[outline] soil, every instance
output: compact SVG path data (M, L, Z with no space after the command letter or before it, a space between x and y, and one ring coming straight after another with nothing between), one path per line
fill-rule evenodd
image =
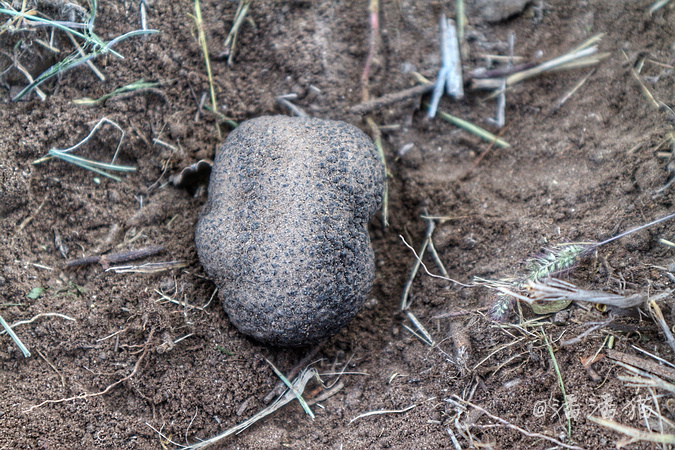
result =
M0 448L164 448L211 438L262 410L279 379L266 359L286 374L308 355L327 386L337 381L344 387L312 407L313 421L295 401L219 445L224 448L456 448L453 439L462 447L547 448L556 446L536 433L584 448L613 448L624 436L587 419L590 414L646 431L645 410L656 406L649 390L632 387L616 376L624 372L607 356L625 353L659 365L635 346L672 362L675 356L645 306L618 315L614 322L565 347L562 342L588 331L590 322L606 321L610 312L573 305L555 318L535 315L523 303L504 324L492 321L485 312L496 296L487 287L464 287L419 273L412 284L409 310L435 341L432 347L408 330L418 330L399 305L415 259L400 237L419 250L426 234L425 213L440 217L433 235L434 245L451 278L463 282L524 276L527 259L558 243L601 240L673 212L673 188L668 186L673 130L675 3L649 14L650 1L536 1L500 20L468 7L466 74L487 65L483 53L507 55L509 35L515 33L514 55L541 61L562 55L597 33L604 33L599 51L609 53L584 85L556 112L556 103L592 69L584 68L537 77L512 87L506 94L506 127L500 130L486 122L497 106L484 91L467 90L463 101L442 98L440 109L500 134L512 147L498 148L438 117L429 121L418 99L399 102L371 114L380 129L389 172L388 228L379 216L370 226L377 267L376 282L364 309L346 328L317 348L282 349L261 345L240 334L230 323L199 263L194 244L195 223L206 196L173 187L168 178L199 159L211 158L230 127L207 111L209 84L189 2L148 1L148 25L161 33L122 41L114 48L125 57L101 56L93 61L106 78L103 82L84 64L41 85L47 99L10 100L27 82L11 62L10 54L35 76L58 59L39 42L51 39L44 27L0 34L2 82L0 153L0 314L10 324L48 312L69 316L44 316L14 329L33 355L26 359L7 335L0 336ZM280 94L297 93L296 104L313 116L347 121L371 133L364 117L349 112L362 98L360 78L368 55L369 25L367 2L326 2L257 0L241 28L232 65L214 56L212 63L219 112L238 122L263 115L291 113L275 100ZM454 18L454 1L380 1L380 33L368 81L371 98L415 86L412 69L433 80L441 65L437 22L442 13ZM564 279L585 289L656 295L672 288L673 248L658 239L673 240L674 222L666 222L599 248ZM67 148L82 140L104 116L125 130L117 162L138 168L117 182L60 160L31 164L53 148ZM185 261L185 267L150 274L107 271L100 263L66 269L65 262L86 256L116 253L158 245L166 252L133 263ZM101 2L94 29L105 41L141 27L137 2ZM205 0L201 4L211 55L222 54L238 2ZM75 154L102 161L111 160L121 136L118 130L107 124ZM113 97L96 106L75 105L72 100L103 95L140 79L163 83L152 89ZM38 9L62 20L74 20L54 2L38 2ZM303 394L308 401L322 394L327 388L312 380ZM672 295L659 302L669 325L673 325ZM672 399L660 397L660 414L673 421ZM57 33L53 44L67 54L73 50L69 39ZM631 69L640 70L641 81L662 107L646 97ZM580 360L598 353L600 359L587 370ZM432 273L441 271L429 254L423 260ZM571 418L567 421L559 377L564 385ZM491 416L458 401L457 396L485 409ZM363 413L382 410L404 411L357 417ZM626 448L653 448L643 440Z

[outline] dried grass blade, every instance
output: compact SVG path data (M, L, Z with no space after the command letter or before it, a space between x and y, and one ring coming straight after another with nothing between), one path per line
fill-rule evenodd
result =
M675 434L665 434L661 433L647 432L623 425L612 420L605 419L598 417L588 416L586 418L602 426L624 434L630 437L629 444L638 441L644 441L668 444L675 444Z
M212 438L183 448L185 450L195 450L207 448L234 434L238 434L263 418L271 414L297 398L296 394L304 391L307 382L316 375L316 371L310 368L303 371L295 380L292 385L292 390L288 390L273 403L253 416L249 419L239 424Z

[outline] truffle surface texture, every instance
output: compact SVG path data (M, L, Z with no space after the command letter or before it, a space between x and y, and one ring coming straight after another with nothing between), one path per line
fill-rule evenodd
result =
M210 181L208 200L200 216L196 232L196 245L201 263L218 287L223 306L233 324L242 332L264 343L280 346L299 346L313 344L336 333L358 313L372 288L375 272L374 258L367 227L370 220L380 206L384 189L384 168L371 139L357 128L344 122L318 119L274 116L257 118L243 123L231 133L217 153Z

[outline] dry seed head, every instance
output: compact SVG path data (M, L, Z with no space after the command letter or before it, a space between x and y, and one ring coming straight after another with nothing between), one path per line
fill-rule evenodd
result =
M502 323L506 322L510 318L515 302L515 298L509 295L502 293L496 293L493 297L492 303L488 312L488 316L494 321Z
M528 273L527 280L537 281L571 271L579 262L581 258L593 250L596 246L592 244L563 244L557 248L545 249L543 254L529 260L527 266Z

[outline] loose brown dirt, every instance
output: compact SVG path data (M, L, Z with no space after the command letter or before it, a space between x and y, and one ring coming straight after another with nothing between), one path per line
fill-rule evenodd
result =
M642 60L641 78L657 100L674 107L675 3L649 15L650 1L536 1L508 20L488 22L469 5L467 71L486 65L481 53L507 54L509 33L516 33L515 55L544 60L563 54L597 33L606 33L599 47L610 54L588 81L556 114L555 103L591 69L579 69L540 77L515 86L507 93L507 125L500 135L513 146L500 150L438 118L429 122L415 100L388 106L371 116L381 128L389 170L389 228L378 218L371 227L378 272L367 306L350 325L322 346L311 362L329 384L341 370L342 390L313 408L316 420L309 419L296 401L220 445L224 448L454 448L451 432L462 447L545 448L555 444L509 428L472 408L461 413L452 396L463 397L522 429L586 448L613 448L622 435L591 422L586 416L608 416L625 425L645 430L641 407L656 407L649 391L628 386L617 378L622 371L607 357L592 365L596 382L579 359L608 354L602 342L611 334L616 351L656 361L634 349L635 345L672 362L675 357L649 314L629 313L575 345L562 347L562 341L579 335L608 314L572 305L558 326L546 317L537 326L519 327L491 322L480 309L489 306L494 294L486 288L462 288L420 273L413 284L410 309L437 343L432 348L410 333L411 321L399 308L403 289L415 260L399 236L419 249L427 229L422 212L452 218L438 225L432 239L451 277L467 284L474 276L492 279L524 275L526 259L559 242L600 240L673 212L673 187L667 187L672 146L658 146L674 132L672 110L655 108L630 72ZM313 349L276 349L249 340L232 327L218 302L208 304L215 286L204 277L194 246L194 228L203 199L167 184L170 175L203 158L212 158L219 140L213 115L198 105L210 89L189 2L150 1L147 24L161 34L129 39L115 47L126 58L102 57L94 61L107 78L103 83L84 65L42 85L47 100L9 101L27 81L15 68L4 73L0 112L0 313L10 324L43 313L60 313L76 320L46 316L14 329L34 355L26 359L6 335L0 336L0 448L173 448L155 430L179 444L194 443L222 432L268 406L264 399L279 381L265 357L286 373ZM360 77L368 54L369 25L367 3L257 0L241 30L233 66L215 58L212 63L220 112L237 121L268 114L289 114L275 102L278 95L297 93L296 104L313 116L344 120L370 132L363 118L348 111L361 101ZM380 3L381 32L370 77L372 98L414 86L411 68L434 80L439 67L438 20L442 13L454 17L454 2L397 0ZM673 250L658 239L673 239L674 223L665 223L602 247L566 278L586 289L655 293L674 287L666 270L673 262ZM118 161L139 168L118 183L61 161L31 165L51 148L66 148L83 139L103 116L126 130ZM124 251L163 244L167 252L142 262L184 260L188 267L158 274L114 273L97 264L66 270L65 261L89 255ZM44 28L0 34L0 70L10 67L12 51L34 77L56 60L36 40L50 40ZM97 34L109 40L141 26L137 2L100 2L96 26ZM206 34L212 55L221 54L238 2L203 0ZM497 132L484 120L494 114L495 102L469 89L464 101L441 100L441 109ZM140 79L163 82L153 90L115 97L94 108L72 104L72 99L100 96ZM120 135L113 127L106 127L77 154L100 160L110 160ZM543 333L552 343L572 414L567 422L561 388ZM470 344L465 363L457 363L455 344L464 341ZM668 324L674 324L672 297L661 302ZM673 421L672 400L662 397L660 413ZM57 16L59 2L38 2L38 9ZM308 400L322 394L320 384L311 381L304 395ZM405 409L409 411L352 419L368 411ZM509 323L536 318L525 305ZM58 34L54 45L69 54L71 42ZM35 287L46 289L37 299L26 297ZM453 318L436 318L459 310L469 313ZM424 260L432 272L440 271L428 255ZM627 448L652 448L642 441ZM181 303L166 302L159 291Z

